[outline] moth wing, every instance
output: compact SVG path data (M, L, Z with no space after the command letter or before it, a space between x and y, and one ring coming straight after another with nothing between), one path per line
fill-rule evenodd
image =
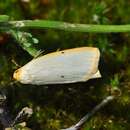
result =
M97 78L101 78L101 74L99 70L90 78L92 79Z
M91 78L98 77L96 73L98 70L98 66L99 58L100 54L98 49L97 48L87 47L83 47L81 48L69 49L67 50L51 53L38 58L33 60L27 64L22 68L25 72L26 71L30 78L30 84L39 84L37 85L44 84L54 84L69 83L86 81Z

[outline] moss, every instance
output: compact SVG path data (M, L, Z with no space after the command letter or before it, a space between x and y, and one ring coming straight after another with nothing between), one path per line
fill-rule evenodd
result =
M28 31L39 40L38 47L39 50L44 50L44 53L55 51L58 49L62 49L83 46L96 46L100 48L101 52L100 68L102 75L102 79L91 80L86 83L81 83L62 85L35 86L29 85L24 85L17 83L12 79L12 75L15 69L18 68L17 65L22 66L32 58L28 53L18 46L17 42L12 38L2 34L0 36L0 86L6 90L8 97L8 107L10 108L10 112L14 115L24 106L31 106L34 110L34 114L27 122L27 126L32 129L47 130L63 128L70 126L80 119L85 114L89 111L106 96L110 94L110 89L114 87L121 89L122 95L115 101L108 105L96 115L84 126L83 130L126 130L130 129L129 120L130 122L129 111L130 95L129 97L130 87L129 81L130 77L130 43L130 38L128 33L106 34L99 34L68 32L52 30L30 30ZM72 0L68 1L64 0L38 0L32 0L28 3L15 0L0 0L0 13L10 15L12 19L46 19L80 23L109 24L127 24L130 20L129 13L130 15L130 2L121 0L116 1L112 0L75 0L77 1Z

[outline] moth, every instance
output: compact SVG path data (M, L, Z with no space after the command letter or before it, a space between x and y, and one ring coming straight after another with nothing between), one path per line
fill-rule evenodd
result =
M90 47L81 47L79 48L69 49L61 51L50 53L32 60L28 63L14 72L13 77L18 81L24 84L44 85L45 84L62 84L67 83L84 82L90 79L96 78L100 78L102 76L101 75L98 69L98 65L100 56L100 52L98 48Z

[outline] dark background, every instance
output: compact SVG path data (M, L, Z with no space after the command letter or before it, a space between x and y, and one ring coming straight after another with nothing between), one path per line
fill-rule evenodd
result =
M101 52L101 58L99 67L101 71L102 77L101 79L94 79L84 83L80 83L60 85L49 85L41 86L23 85L14 81L12 77L14 71L18 68L16 64L22 66L33 58L26 51L21 48L14 38L5 33L0 33L0 87L5 90L8 98L7 100L9 109L14 118L18 112L24 107L27 106L32 108L34 112L31 118L27 119L27 127L28 127L34 130L56 130L68 127L77 122L82 116L88 112L105 97L109 95L112 88L120 88L123 94L117 99L113 101L98 113L88 122L86 124L83 130L126 130L130 129L130 33L89 33L67 32L56 30L40 30L36 29L34 30L26 30L39 40L38 49L44 51L44 54L55 51L58 49L62 50L63 49L84 46L91 46L98 47ZM11 20L34 19L40 19L64 21L73 23L96 24L130 24L130 0L66 0L28 0L26 3L25 0L0 0L0 14L5 14L10 16Z

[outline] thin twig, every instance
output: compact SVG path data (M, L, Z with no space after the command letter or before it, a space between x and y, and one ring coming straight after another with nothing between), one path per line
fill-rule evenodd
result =
M84 124L85 122L86 124L86 120L87 121L98 111L107 104L108 104L108 102L112 101L114 98L114 96L109 96L105 98L102 102L92 109L92 111L88 113L75 125L70 127L71 128L61 129L62 130L79 130Z
M17 114L17 115L15 119L13 121L10 126L12 127L15 126L16 123L22 118L26 116L30 117L31 116L33 112L31 108L25 107Z

